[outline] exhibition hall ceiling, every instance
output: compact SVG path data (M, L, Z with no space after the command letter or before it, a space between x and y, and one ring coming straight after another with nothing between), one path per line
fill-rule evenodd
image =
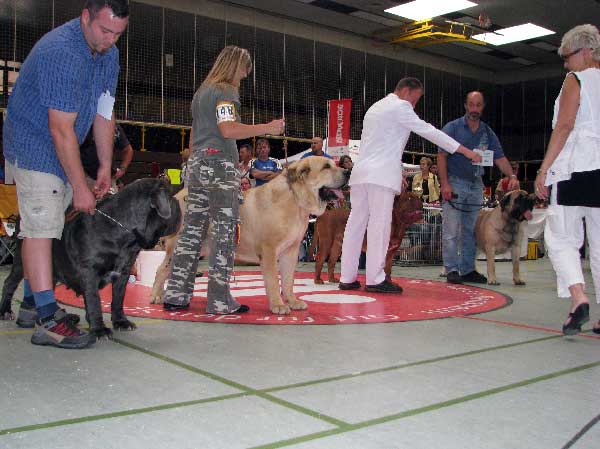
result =
M460 42L444 43L426 46L418 50L449 58L485 69L498 72L526 67L561 67L561 61L556 52L563 34L576 25L586 23L600 25L600 0L471 0L477 5L463 10L444 14L433 19L435 23L445 24L449 21L471 24L476 32L486 32L479 28L479 18L489 18L489 31L530 23L552 30L555 34L499 46L489 45L483 46ZM384 10L412 1L371 0L278 0L231 0L227 3L242 5L261 11L359 35L372 39L380 45L391 45L379 37L383 34L388 35L412 21L389 13Z

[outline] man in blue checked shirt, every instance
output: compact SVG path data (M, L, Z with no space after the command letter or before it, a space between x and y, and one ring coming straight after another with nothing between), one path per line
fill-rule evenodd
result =
M96 198L105 194L110 187L111 177L112 145L115 125L113 107L119 71L119 55L115 44L128 25L129 8L127 0L86 0L81 16L49 32L37 42L23 63L13 91L10 95L3 132L4 154L16 181L21 227L19 238L23 239L22 254L25 277L25 297L16 323L24 327L35 327L31 342L40 345L48 345L65 348L83 348L94 341L90 336L76 327L79 317L68 314L57 306L53 291L52 272L52 238L61 238L64 222L64 210L72 202L75 209L87 213L94 213ZM92 192L88 186L80 157L80 145L93 125L100 165Z

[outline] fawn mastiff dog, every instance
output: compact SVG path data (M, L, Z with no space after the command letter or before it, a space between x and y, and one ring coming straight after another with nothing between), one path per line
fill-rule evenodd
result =
M133 330L137 326L124 315L123 304L125 292L131 268L141 249L151 249L157 244L160 238L177 230L181 220L181 211L179 205L173 198L167 185L158 179L142 179L130 184L116 194L108 197L97 204L95 215L79 214L65 223L61 240L53 240L52 252L55 283L60 282L84 297L86 317L90 325L90 332L97 337L111 337L112 332L103 322L99 290L112 283L111 319L114 330ZM12 319L11 299L24 274L19 249L13 261L12 269L4 283L0 305L0 316Z
M240 239L236 252L236 260L242 260L249 263L259 262L262 270L271 312L277 314L288 314L292 310L302 310L307 308L306 303L296 298L293 292L293 285L300 244L305 234L310 214L320 216L325 210L327 202L339 197L342 193L335 191L347 183L349 173L327 158L312 156L293 163L278 176L266 184L249 190L245 193L244 200L240 207ZM164 283L170 272L172 256L181 227L176 234L165 239L166 258L157 270L152 295L152 303L161 303L164 291ZM185 200L186 189L175 195L181 204ZM283 299L280 293L278 274L280 274ZM202 248L206 248L205 241Z
M315 260L315 284L322 284L321 274L324 262L327 261L328 267L328 281L332 283L340 282L334 275L335 265L340 257L345 227L350 213L348 209L337 208L327 211L316 220L313 241L309 250L309 255L314 254L314 248L318 244L318 250ZM391 268L395 252L399 249L406 230L413 223L421 219L422 213L422 201L412 193L403 192L395 197L392 215L392 223L389 246L387 252L384 270L386 274L386 279L391 280ZM366 244L363 243L363 250Z
M522 190L515 190L505 195L498 206L491 210L482 210L477 219L475 227L476 239L478 248L486 253L488 285L500 285L496 278L495 267L495 255L505 252L510 248L513 268L513 281L515 285L526 285L521 277L519 268L520 256L520 244L523 234L524 222L532 218L532 212L534 205L534 198Z

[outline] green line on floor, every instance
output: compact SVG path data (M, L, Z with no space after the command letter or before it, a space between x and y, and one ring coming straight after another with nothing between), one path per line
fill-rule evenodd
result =
M468 402L474 400L519 388L566 375L600 366L600 361L591 363L555 372L499 387L483 391L457 398L391 415L348 425L342 428L328 430L286 440L284 440L250 448L253 449L273 449L306 442L365 428L398 420L412 416L445 408L450 406Z
M563 335L554 335L536 339L496 346L444 356L397 365L369 370L348 374L319 379L276 387L269 388L260 390L261 392L268 393L314 385L324 383L342 380L380 373L439 362L494 351L535 343L561 338Z
M63 426L119 417L171 409L221 401L231 399L248 396L248 393L237 393L202 399L161 405L109 413L55 421L5 429L0 430L0 436L5 435L36 430Z
M145 354L187 370L194 373L199 374L210 379L243 391L247 394L255 395L269 401L299 412L309 416L314 417L337 426L343 426L348 424L336 419L316 412L293 403L272 396L260 391L201 369L163 355L124 341L115 337L113 341L130 348L136 350Z

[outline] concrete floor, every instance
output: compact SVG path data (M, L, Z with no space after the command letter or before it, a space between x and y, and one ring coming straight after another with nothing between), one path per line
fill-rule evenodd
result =
M559 329L568 312L569 302L556 298L554 272L546 259L521 263L527 287L512 286L510 262L496 264L501 285L493 288L513 298L511 306L472 317L398 323L339 326L261 326L183 322L136 319L138 331L118 334L113 341L100 341L87 350L65 350L34 346L29 343L31 331L17 328L14 322L0 321L0 448L162 448L341 448L547 449L554 448L597 449L600 445L600 339L589 330L600 317L600 306L596 304L587 270L592 319L578 337L563 337ZM396 275L441 281L439 267L393 268ZM0 283L11 267L1 266ZM298 270L312 270L312 264L301 263ZM485 272L484 263L479 262L480 272Z

